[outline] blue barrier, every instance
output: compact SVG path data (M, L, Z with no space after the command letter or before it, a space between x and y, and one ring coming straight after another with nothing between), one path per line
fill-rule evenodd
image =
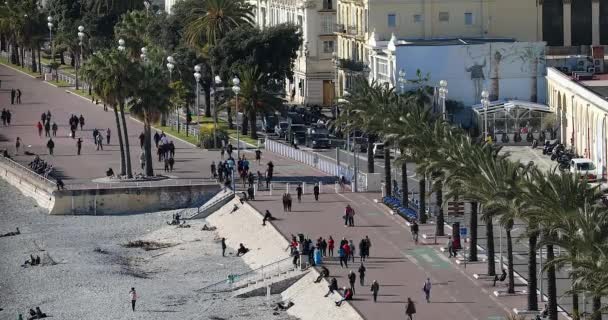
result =
M407 208L403 207L402 203L398 198L391 196L387 196L383 198L383 203L395 211L395 212L409 221L417 220L418 219L418 215L416 211L415 210L411 208Z

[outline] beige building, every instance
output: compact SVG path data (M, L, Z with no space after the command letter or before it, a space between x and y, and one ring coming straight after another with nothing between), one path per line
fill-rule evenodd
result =
M608 44L608 0L374 0L338 0L337 51L340 60L336 60L338 72L338 92L341 93L348 84L350 75L362 71L364 65L369 65L369 38L373 31L376 43L388 42L394 33L396 40L412 40L450 38L507 38L523 42L547 41L548 53L573 53L590 54L590 45Z
M548 68L547 72L548 104L550 108L556 115L557 124L559 128L558 135L567 148L573 148L576 153L593 161L600 171L599 176L605 179L608 165L607 161L608 155L607 125L608 117L608 75L596 75L590 80L579 79L575 81L569 76L554 68Z
M256 7L254 11L256 24L262 28L283 23L292 23L301 26L303 38L303 44L294 63L294 78L286 80L286 96L289 101L296 104L319 105L329 106L333 102L335 86L334 81L335 77L332 59L335 48L335 38L334 29L336 21L336 0L247 0Z

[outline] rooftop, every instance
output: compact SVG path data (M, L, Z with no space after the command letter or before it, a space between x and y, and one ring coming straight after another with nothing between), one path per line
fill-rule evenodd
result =
M515 39L511 38L436 38L434 39L401 39L397 40L396 45L399 46L438 46L461 45L472 45L489 43L502 42L515 42Z

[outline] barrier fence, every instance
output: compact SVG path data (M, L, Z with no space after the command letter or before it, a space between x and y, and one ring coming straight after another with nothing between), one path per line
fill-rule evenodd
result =
M30 169L30 168L20 164L7 157L0 156L0 162L1 162L10 167L17 169L25 174L29 177L39 181L46 185L50 188L55 188L55 183L42 175L39 174Z
M350 182L354 176L354 172L352 169L342 165L339 165L332 161L321 158L317 154L304 151L275 141L268 138L265 139L265 149L272 152L291 159L301 162L333 176L339 177L344 176L347 182ZM357 173L360 175L363 173Z

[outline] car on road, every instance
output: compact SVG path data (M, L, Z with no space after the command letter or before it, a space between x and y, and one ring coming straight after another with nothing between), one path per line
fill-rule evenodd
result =
M380 157L380 158L384 157L384 143L374 143L373 146L373 156L376 157Z
M291 136L287 140L294 143L298 145L305 145L306 141L306 133L307 129L305 125L301 124L291 124L288 131Z
M286 138L287 132L289 128L289 123L285 121L280 121L274 128L274 133L280 137L278 138Z
M327 128L323 125L319 124L314 124L307 130L306 139L306 146L315 149L330 148L329 137L329 132Z
M592 160L584 158L577 158L571 160L570 165L570 172L577 174L582 177L586 177L589 182L596 182L598 179L598 171L596 166Z

